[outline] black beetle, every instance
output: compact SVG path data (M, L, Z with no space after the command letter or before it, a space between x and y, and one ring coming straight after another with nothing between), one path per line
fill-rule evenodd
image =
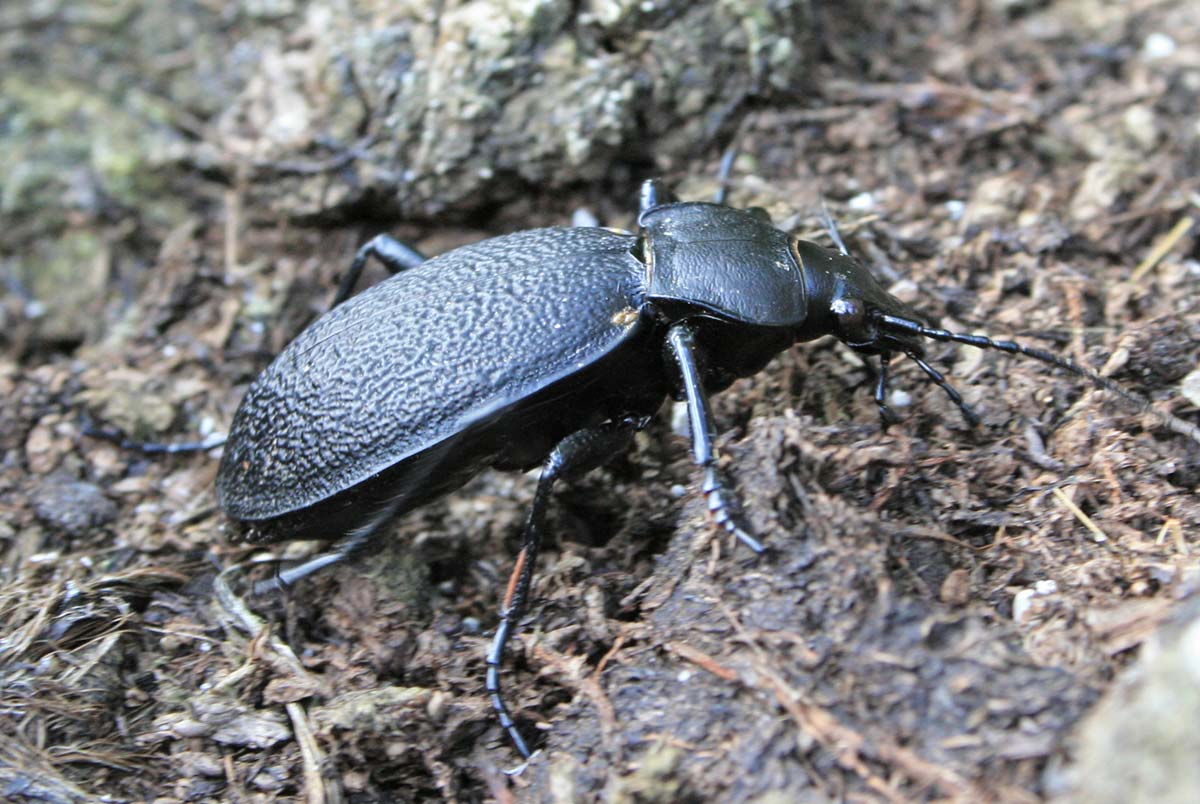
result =
M643 185L637 233L599 228L548 228L511 234L459 248L431 259L383 235L360 249L329 312L300 334L253 383L235 415L217 478L218 500L248 542L342 536L336 549L280 574L274 584L283 585L347 556L389 519L459 487L482 468L525 469L543 467L487 663L487 688L501 724L524 757L530 754L500 695L499 670L506 642L525 608L552 486L558 478L587 471L622 449L668 397L687 401L694 457L703 472L702 488L713 520L755 551L761 551L716 463L708 395L761 370L776 354L798 342L831 334L858 352L881 358L875 400L886 423L891 418L885 404L888 361L895 352L909 356L973 419L960 397L924 359L923 338L961 342L1030 356L1080 374L1146 408L1147 404L1093 372L1052 354L1004 341L928 328L856 261L776 229L762 210L738 210L716 203L680 202L652 180ZM368 257L377 257L395 275L347 301ZM1176 419L1170 426L1200 440L1200 429Z

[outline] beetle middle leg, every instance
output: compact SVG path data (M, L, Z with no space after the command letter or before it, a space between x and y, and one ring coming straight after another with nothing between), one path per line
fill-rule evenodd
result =
M554 483L560 478L581 475L600 465L626 447L637 429L644 425L644 419L622 419L579 431L563 439L545 460L523 534L522 546L509 580L501 607L499 623L486 659L487 668L486 688L499 721L523 757L528 758L531 752L518 730L501 695L500 670L506 645L527 606L537 555L545 528L546 513Z
M376 258L392 275L417 266L428 259L416 249L388 235L382 234L375 237L359 248L339 287L330 308L338 306L350 296L367 261L372 257Z
M715 523L737 537L745 545L757 553L763 552L764 546L751 535L749 527L745 524L739 501L727 488L727 484L719 469L714 444L714 431L711 412L698 364L695 338L690 326L682 323L669 328L667 341L678 365L686 398L693 445L693 456L695 463L705 470L702 489L707 501L709 512Z

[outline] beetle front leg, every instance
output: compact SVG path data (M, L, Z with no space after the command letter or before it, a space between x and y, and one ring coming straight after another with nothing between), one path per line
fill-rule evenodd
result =
M500 620L487 657L486 688L499 721L522 756L529 759L531 753L515 724L501 694L500 673L505 647L526 608L538 552L545 528L546 513L554 483L561 477L580 475L600 465L627 446L635 431L644 426L645 419L623 419L576 432L561 441L550 454L544 463L523 535L523 541L501 605Z
M641 186L639 198L639 214L645 213L659 206L671 203L676 203L679 199L658 179L646 179Z
M715 450L711 411L704 389L696 355L697 349L693 332L687 324L676 324L669 329L667 340L679 368L686 401L692 438L693 457L697 465L705 469L702 489L707 501L709 512L716 524L735 536L744 544L758 554L764 550L763 545L749 533L750 529L744 520L740 503L734 494L726 489L727 484L720 471Z
M336 295L331 305L331 310L349 298L368 259L374 256L392 275L417 266L428 259L417 250L400 241L385 234L381 234L375 237L359 248L346 274L343 278Z
M887 389L890 376L889 371L892 353L883 351L880 355L880 362L874 394L874 400L880 415L882 432L886 432L891 424L896 424L899 420L887 404Z
M396 512L393 506L379 511L362 525L354 529L334 544L331 550L319 554L299 564L277 572L275 576L270 579L257 582L253 587L253 593L258 596L273 591L281 591L293 585L301 579L327 567L353 557L366 547L380 527L388 521Z

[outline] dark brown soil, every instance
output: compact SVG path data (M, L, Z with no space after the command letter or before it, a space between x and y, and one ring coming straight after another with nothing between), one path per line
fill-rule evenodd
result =
M398 520L378 554L312 577L284 596L251 597L246 580L270 575L266 551L229 546L212 494L216 452L148 457L84 433L93 426L171 442L226 429L248 380L322 308L368 226L320 230L244 217L236 186L173 230L137 229L147 260L137 270L105 271L64 336L43 328L16 291L5 302L0 374L0 798L16 800L305 801L1032 801L1079 794L1076 749L1079 725L1160 623L1195 589L1200 548L1200 446L1075 377L1031 360L935 344L931 359L983 418L975 430L910 361L896 362L893 403L904 421L882 432L872 399L873 374L850 350L828 339L800 345L714 400L725 461L768 552L759 558L718 535L706 520L685 441L671 432L669 405L626 456L557 493L532 609L505 669L506 694L526 733L543 749L522 773L483 693L484 656L535 480L489 471L456 494ZM744 116L730 203L765 206L779 225L821 242L823 198L853 252L900 296L946 328L1017 338L1097 369L1183 419L1200 424L1200 407L1180 387L1200 366L1200 265L1194 226L1200 176L1200 23L1187 0L1149 3L984 4L952 12L935 3L887 27L830 16L812 90ZM633 202L584 188L473 211L469 224L388 223L431 253L510 229L567 221L583 205L609 224L631 227ZM686 199L711 197L720 146L691 162L658 165ZM286 544L268 556L298 558L321 547Z

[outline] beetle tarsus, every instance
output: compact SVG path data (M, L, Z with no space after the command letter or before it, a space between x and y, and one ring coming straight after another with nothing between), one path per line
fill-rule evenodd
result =
M739 144L736 137L733 142L724 150L718 169L717 182L717 189L714 195L713 203L725 205L727 199L731 173L739 152Z
M128 439L118 430L96 426L87 421L81 428L81 433L86 436L107 441L115 444L124 450L133 450L149 455L189 453L207 451L224 445L226 437L221 434L211 435L200 441L175 443L145 442Z
M943 374L929 364L918 354L914 351L908 351L907 356L914 361L933 383L943 390L950 399L959 409L964 419L971 428L979 426L981 419L965 401L960 394L945 378Z
M891 425L899 422L899 418L886 403L887 387L890 377L889 369L892 353L883 351L880 355L880 363L874 395L874 400L880 415L882 432L886 432Z
M702 489L707 503L709 514L714 523L735 537L755 553L762 553L765 549L764 545L751 534L752 529L746 521L736 496L725 492L726 485L717 466L712 464L706 467Z
M278 571L272 578L255 583L252 589L254 595L261 595L276 591L282 591L311 574L351 557L367 544L378 527L388 518L388 514L380 514L336 543L331 550L321 553L297 565Z
M510 610L503 613L490 650L486 660L487 669L485 685L490 697L493 710L501 727L508 735L514 746L524 759L529 759L532 754L502 698L500 682L500 669L503 651L511 632L514 619L509 619L520 612Z

